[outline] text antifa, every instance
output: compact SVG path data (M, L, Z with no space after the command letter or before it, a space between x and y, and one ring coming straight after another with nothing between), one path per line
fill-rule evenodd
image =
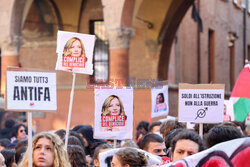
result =
M49 87L41 87L23 86L17 87L19 86L14 86L14 89L13 100L25 100L44 101L50 101L50 94Z

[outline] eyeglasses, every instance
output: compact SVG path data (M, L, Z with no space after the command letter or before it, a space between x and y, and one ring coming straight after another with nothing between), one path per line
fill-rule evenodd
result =
M22 129L21 128L20 133L24 132L26 131Z

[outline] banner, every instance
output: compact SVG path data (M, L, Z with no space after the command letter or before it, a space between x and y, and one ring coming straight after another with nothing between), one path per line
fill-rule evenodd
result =
M38 110L55 112L57 109L57 98L56 77L56 73L52 72L46 72L24 71L20 71L23 69L16 69L11 72L9 68L6 74L6 110L25 111L38 111Z
M249 154L250 156L250 137L248 137L244 138L236 139L221 143L214 146L208 149L193 155L184 158L184 159L164 165L160 166L161 167L249 167L250 161Z
M223 122L224 97L224 85L220 84L193 84L195 85L187 84L179 84L179 108L178 117L180 122L185 122L206 123L214 123Z
M99 139L120 139L118 140L127 139L132 139L133 123L133 88L126 88L118 89L115 88L111 89L95 89L95 121L94 134L94 138Z
M58 31L57 38L57 51L56 49L58 56L56 66L56 70L61 70L71 72L88 74L92 75L93 73L93 64L92 64L95 36L93 35L83 34L70 32L62 31Z
M168 98L168 85L166 85L159 87L155 87L151 88L151 117L153 118L163 116L167 116L169 111Z

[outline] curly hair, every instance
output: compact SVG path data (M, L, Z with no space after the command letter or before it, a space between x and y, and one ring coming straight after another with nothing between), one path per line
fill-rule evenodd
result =
M164 122L163 122L160 127L160 132L162 135L165 140L166 138L166 136L173 130L179 128L185 128L185 124L177 121L178 120L168 120Z
M122 165L126 165L127 164L131 167L138 167L138 166L142 167L147 166L147 160L148 160L147 156L143 153L139 151L135 148L125 147L127 148L122 148L117 152L115 154L121 163Z
M102 116L109 115L111 114L111 111L109 110L109 106L111 102L113 99L117 99L119 101L120 107L120 114L118 115L125 115L124 107L119 97L115 95L112 95L107 98L106 99L103 104L102 109Z
M45 138L51 141L53 146L54 158L54 160L53 167L71 167L71 166L69 162L68 155L64 147L64 143L63 142L58 135L57 135L53 133L47 132L41 132L34 136L32 143L32 147L33 151L34 154L34 149L39 139L44 138ZM27 150L23 158L23 159L18 166L23 167L28 167L28 159L29 157L28 152Z

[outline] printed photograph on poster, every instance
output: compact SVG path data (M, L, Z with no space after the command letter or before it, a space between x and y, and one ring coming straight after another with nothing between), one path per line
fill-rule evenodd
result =
M58 56L56 66L56 70L61 70L71 72L90 74L94 73L93 72L93 65L92 63L94 46L95 40L95 36L93 35L84 34L69 32L62 31L58 31L57 40L57 52Z
M151 116L152 118L162 116L167 116L169 111L168 102L168 86L166 85L159 87L153 87L151 90Z
M224 111L223 109L224 117L224 121L234 121L234 115L233 102L230 100L224 100Z
M95 90L95 129L94 138L101 139L132 139L133 119L133 89L128 88L118 89L99 89Z

